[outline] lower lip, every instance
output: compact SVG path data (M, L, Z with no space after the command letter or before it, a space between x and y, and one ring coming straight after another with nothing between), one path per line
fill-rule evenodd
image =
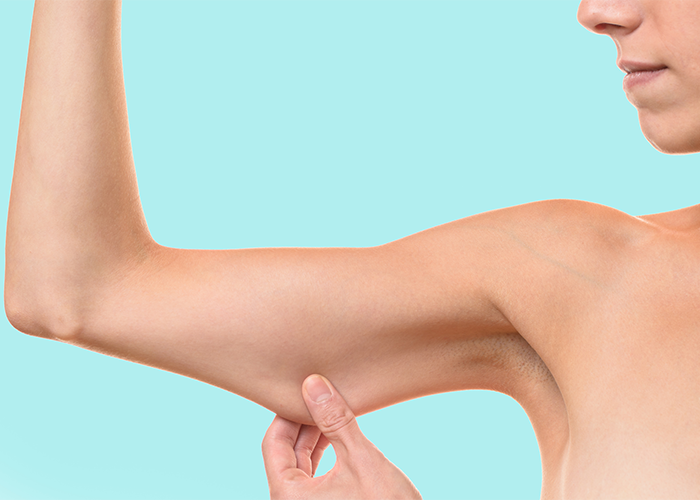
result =
M625 91L632 89L632 88L647 84L655 80L665 72L668 68L662 68L662 69L651 71L640 71L628 73L623 79L623 87Z

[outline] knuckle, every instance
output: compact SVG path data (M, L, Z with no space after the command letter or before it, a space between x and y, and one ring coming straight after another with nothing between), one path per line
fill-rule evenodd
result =
M297 443L296 450L297 452L309 455L312 453L315 448L315 444L310 442L303 442L301 443Z
M348 407L342 408L333 407L330 405L322 408L319 420L317 422L318 427L325 434L333 434L341 431L353 422L356 419Z

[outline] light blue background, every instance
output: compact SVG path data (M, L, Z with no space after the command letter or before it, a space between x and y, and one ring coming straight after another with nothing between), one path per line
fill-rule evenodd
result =
M478 212L547 198L575 198L606 204L633 214L659 212L694 204L700 175L697 156L663 156L648 145L640 133L634 108L624 99L612 41L586 32L575 20L577 2L568 0L474 1L125 1L123 9L124 64L133 146L143 204L152 234L160 244L190 248L230 248L272 246L372 246ZM190 379L17 333L5 319L0 334L0 498L17 500L176 499L245 499L268 497L259 444L273 414L242 398ZM412 479L427 499L536 499L539 495L541 472L535 438L525 414L514 401L500 394L475 391L434 396L408 402L359 418L362 429ZM0 1L0 195L5 207L9 196L33 3L24 0Z

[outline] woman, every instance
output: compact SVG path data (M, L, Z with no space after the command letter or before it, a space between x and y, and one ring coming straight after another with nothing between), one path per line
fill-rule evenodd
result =
M70 343L187 375L238 393L293 421L313 423L298 390L306 375L319 372L331 379L356 415L425 394L474 388L493 389L513 396L529 414L539 442L543 465L543 497L697 497L700 441L697 313L694 307L698 292L695 228L700 220L697 208L638 218L599 205L561 200L524 205L467 218L378 247L361 249L297 249L226 251L191 251L161 247L150 238L140 206L131 157L119 49L119 4L112 2L36 3L8 223L5 302L9 320L21 331ZM681 0L674 2L582 2L578 18L588 29L610 35L616 42L630 100L637 106L643 131L656 148L666 153L687 153L699 150L694 22L700 18L700 8Z

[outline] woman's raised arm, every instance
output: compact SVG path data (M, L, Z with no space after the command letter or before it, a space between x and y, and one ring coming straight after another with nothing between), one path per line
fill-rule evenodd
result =
M530 360L540 360L495 304L518 304L500 292L526 296L539 286L537 279L564 273L576 287L581 279L535 251L536 243L522 241L528 224L509 224L510 215L487 214L443 226L379 247L359 249L270 249L215 251L181 250L159 246L151 239L140 204L130 143L120 46L120 2L112 0L37 0L34 13L7 230L5 305L8 318L20 331L65 342L196 378L244 396L291 420L311 422L298 390L307 375L320 372L332 380L357 414L425 394L469 388L504 389L505 350ZM507 278L517 272L531 276L517 287ZM540 291L542 302L553 308L557 300Z
M150 258L155 245L149 234L140 204L131 148L122 68L120 30L121 3L113 0L37 0L34 10L7 228L5 298L6 311L14 327L29 333L66 339L74 337L92 305L97 290Z

